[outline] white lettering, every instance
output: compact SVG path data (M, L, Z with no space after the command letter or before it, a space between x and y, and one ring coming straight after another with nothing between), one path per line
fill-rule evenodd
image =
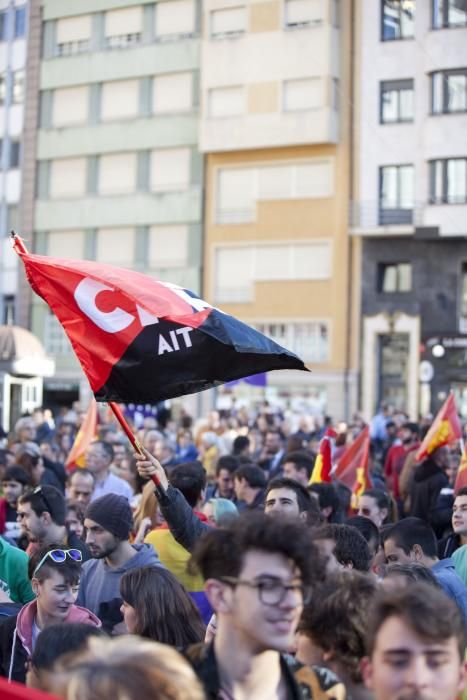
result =
M174 330L171 330L170 332L170 336L173 344L174 350L180 350L180 348L176 334Z
M159 336L159 340L158 355L162 355L166 352L172 352L174 351L172 347L164 337L161 333Z
M190 296L186 291L186 290L174 284L166 282L161 282L164 286L172 290L173 292L197 311L214 308L211 305L202 299L195 297Z
M145 309L137 305L136 307L138 314L140 322L143 327L154 324L159 323L159 319Z
M178 335L182 335L185 343L185 347L190 348L188 347L192 347L192 342L190 337L190 333L195 329L188 327L183 327L176 330L176 334Z
M102 330L109 333L116 333L125 329L135 320L133 315L128 313L117 306L113 311L107 312L102 311L96 307L96 298L99 293L105 291L113 292L114 289L90 278L84 278L75 289L74 296L77 304L81 311L97 326Z

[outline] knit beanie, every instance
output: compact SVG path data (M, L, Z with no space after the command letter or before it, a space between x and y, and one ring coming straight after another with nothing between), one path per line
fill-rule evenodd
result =
M132 510L126 497L110 493L96 499L90 503L85 513L85 517L95 522L120 540L128 540L133 524Z

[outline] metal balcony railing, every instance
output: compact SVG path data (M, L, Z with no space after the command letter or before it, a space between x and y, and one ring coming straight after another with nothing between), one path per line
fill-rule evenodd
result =
M371 229L378 227L397 226L417 226L422 224L423 212L423 204L414 204L413 208L397 207L382 207L379 203L372 201L351 201L349 207L349 224L350 228Z

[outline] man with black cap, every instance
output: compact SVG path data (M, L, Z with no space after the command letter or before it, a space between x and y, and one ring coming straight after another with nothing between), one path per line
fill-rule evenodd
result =
M133 523L131 508L126 497L113 494L107 494L91 502L86 511L84 524L87 532L86 542L93 558L83 565L77 600L77 604L87 608L93 612L101 619L104 629L109 632L117 632L116 626L124 621L120 610L122 603L119 590L120 580L123 574L130 569L145 566L162 566L153 547L148 544L130 545L129 538Z

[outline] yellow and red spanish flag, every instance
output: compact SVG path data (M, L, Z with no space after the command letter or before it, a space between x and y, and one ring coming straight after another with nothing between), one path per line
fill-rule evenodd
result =
M448 445L460 439L462 435L462 431L453 393L451 392L435 418L418 450L416 457L416 462L420 462L430 455L436 449L445 445Z
M83 422L76 436L75 440L65 463L66 471L72 471L75 467L85 467L85 454L90 444L97 437L97 403L93 397Z
M334 479L338 480L352 490L353 495L357 498L366 490L372 486L371 479L369 473L369 455L370 439L369 428L367 425L346 450L338 461L336 469L333 475Z
M330 483L332 480L331 474L332 466L332 447L331 440L337 436L336 432L332 429L327 429L323 437L320 442L318 455L315 460L313 471L310 477L309 484L320 483Z

